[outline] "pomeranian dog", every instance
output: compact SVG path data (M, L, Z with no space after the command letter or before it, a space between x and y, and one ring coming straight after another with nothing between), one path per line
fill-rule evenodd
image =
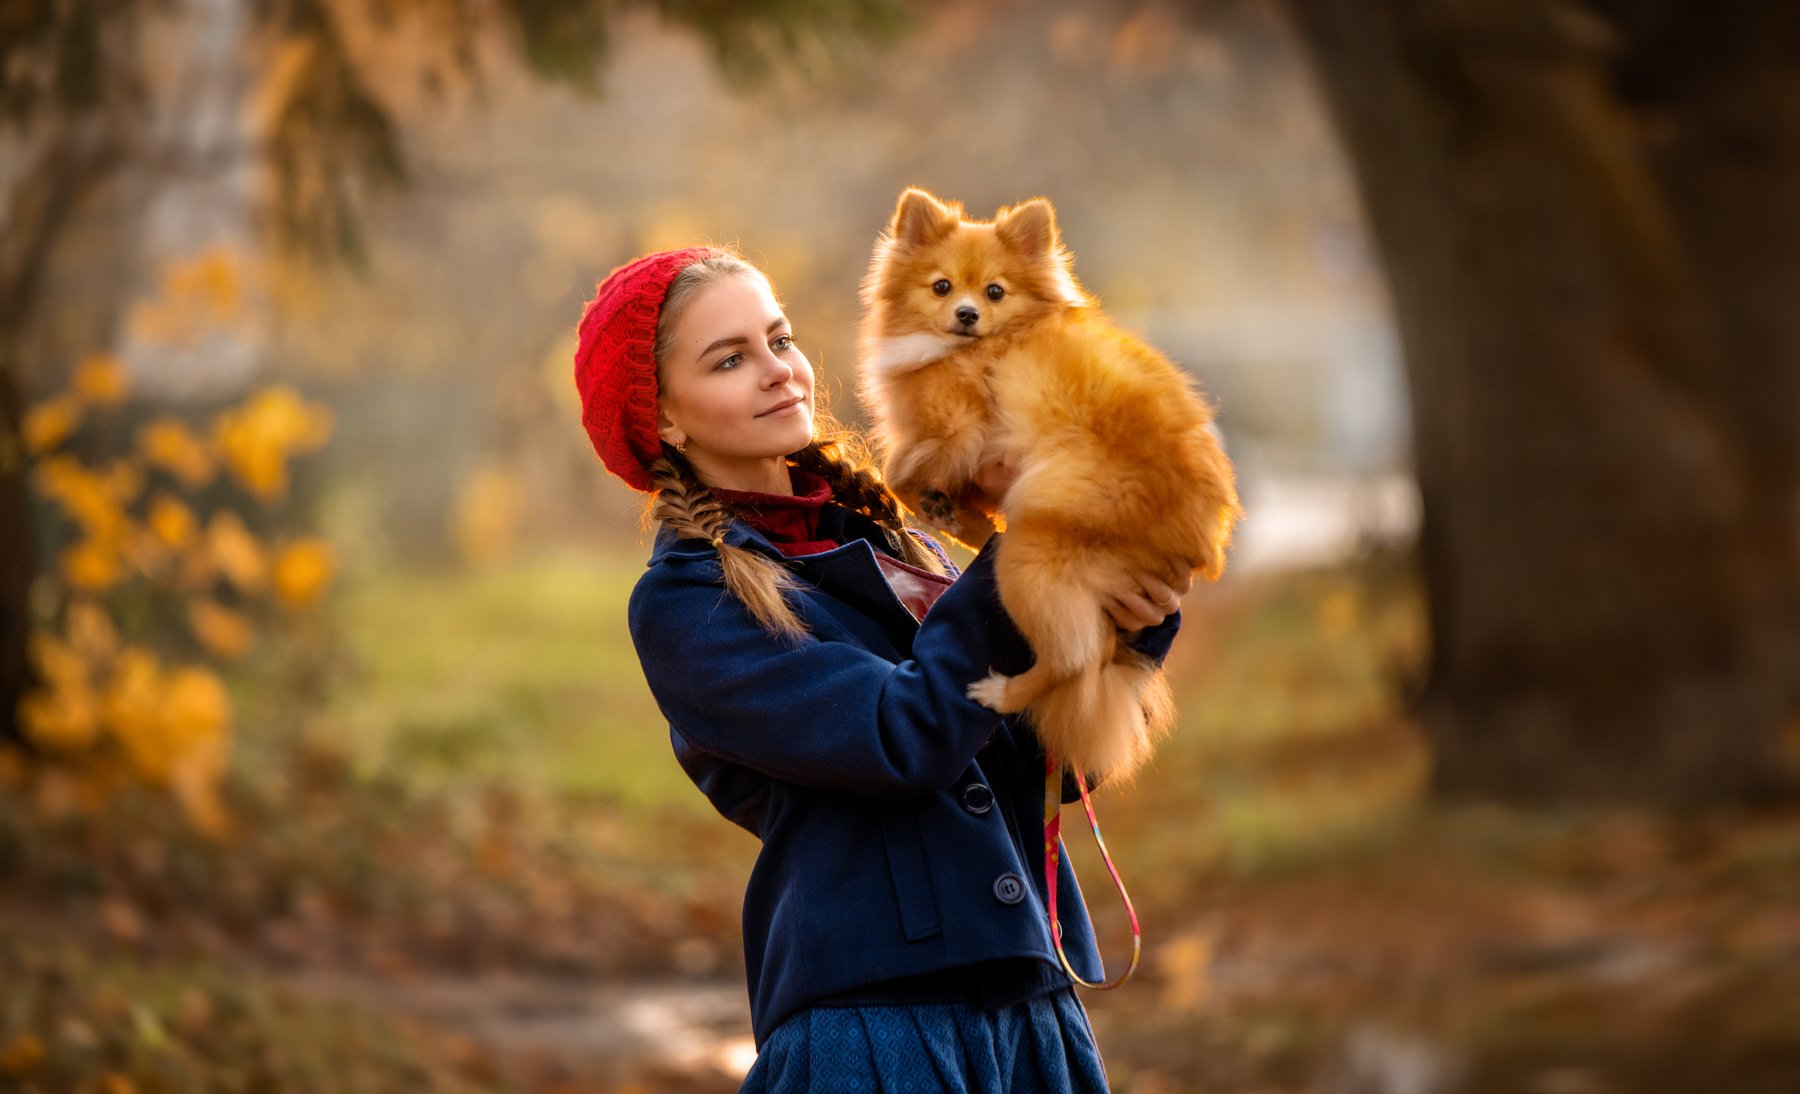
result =
M859 394L872 415L885 478L906 507L973 548L995 531L990 516L971 504L971 484L978 467L1007 453L1018 473L998 504L1006 532L995 561L1003 605L1036 652L1034 667L1014 677L993 673L969 686L968 696L1001 713L1026 712L1049 756L1090 778L1129 776L1175 718L1172 696L1160 672L1125 645L1103 606L1108 592L1136 574L1221 576L1230 535L1241 513L1232 467L1211 426L1212 412L1187 374L1141 340L1115 326L1074 278L1049 200L1037 198L1001 210L992 222L967 219L961 206L909 187L877 245L863 289L864 314L859 330Z

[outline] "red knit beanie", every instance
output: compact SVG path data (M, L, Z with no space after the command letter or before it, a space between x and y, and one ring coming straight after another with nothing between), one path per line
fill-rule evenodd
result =
M685 267L724 252L707 246L651 253L615 268L598 286L595 297L587 303L578 326L578 343L574 358L574 376L582 407L582 422L605 468L639 491L651 492L649 465L660 456L654 347L659 315L670 284Z

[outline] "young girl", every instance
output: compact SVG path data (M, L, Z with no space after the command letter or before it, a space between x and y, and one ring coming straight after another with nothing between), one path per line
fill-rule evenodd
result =
M815 408L813 373L765 276L738 256L711 247L653 253L613 270L582 314L574 369L585 427L607 469L650 497L658 528L647 569L630 595L628 622L648 686L665 715L678 762L721 814L763 841L745 896L742 925L757 1058L743 1091L1105 1091L1103 1068L1085 1014L1052 948L1043 875L1044 756L1026 724L967 699L965 688L991 671L1022 672L1032 656L998 599L991 539L961 575L931 538L903 527L895 502L848 435ZM1108 610L1138 652L1160 662L1177 630L1179 590L1149 575L1123 575ZM1068 960L1087 980L1102 976L1090 924L1065 856L1059 872L1059 910ZM980 503L1002 498L1011 471L1001 464L983 470Z

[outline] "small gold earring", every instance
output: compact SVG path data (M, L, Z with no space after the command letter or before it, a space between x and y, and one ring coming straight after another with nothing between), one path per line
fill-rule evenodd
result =
M684 456L687 448L687 442L684 440L675 445L676 450Z

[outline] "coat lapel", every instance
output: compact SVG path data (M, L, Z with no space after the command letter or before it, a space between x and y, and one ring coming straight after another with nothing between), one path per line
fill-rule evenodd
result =
M788 560L799 575L830 595L843 601L879 622L897 649L908 651L920 625L899 599L880 570L874 554L875 549L867 540L858 538L830 551Z

